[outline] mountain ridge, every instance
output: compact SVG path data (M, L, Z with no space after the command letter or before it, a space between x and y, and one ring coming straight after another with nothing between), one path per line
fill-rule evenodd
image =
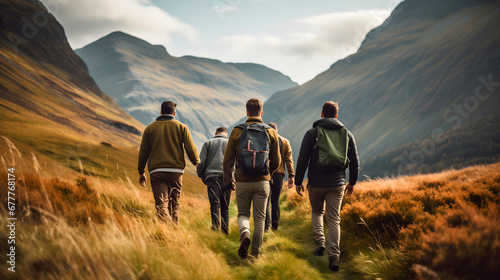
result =
M362 164L388 150L417 141L435 141L433 135L445 133L451 129L464 129L462 125L483 116L499 116L494 104L499 101L498 95L487 93L489 81L500 81L498 66L500 62L500 35L497 29L500 8L497 2L485 1L478 3L471 1L461 1L461 6L447 0L418 2L404 0L381 26L370 32L358 52L334 63L328 70L320 74L314 79L298 87L276 93L265 103L264 112L276 111L280 114L264 114L265 120L277 122L281 133L290 139L296 156L304 133L319 116L321 105L328 100L338 101L340 106L339 118L353 133L358 143ZM384 161L393 161L388 174L397 174L399 170L412 173L420 160L411 160L422 153L418 150L410 150L410 157L390 159ZM380 176L375 165L362 165L364 175ZM428 15L428 11L444 9L452 5L451 11ZM475 88L483 86L480 96L489 96L485 99L476 98ZM429 156L424 154L424 164L431 164ZM300 108L317 108L315 114ZM490 137L486 146L496 147ZM497 148L491 148L492 155L500 153ZM403 161L412 163L399 168ZM473 110L464 112L464 106ZM409 9L418 4L419 9Z
M256 97L264 101L277 90L298 85L280 72L256 64L228 63L215 59L192 56L175 57L170 55L164 47L156 46L126 33L119 31L109 34L82 48L75 51L87 64L92 75L100 87L140 122L146 125L152 122L158 115L161 102L170 99L178 103L177 118L190 128L196 144L199 148L206 139L212 136L218 126L229 126L244 115L244 105L249 98ZM263 77L256 74L254 70L256 67L268 74Z

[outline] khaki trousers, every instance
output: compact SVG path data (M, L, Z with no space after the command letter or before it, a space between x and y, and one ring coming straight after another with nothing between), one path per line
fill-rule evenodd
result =
M258 256L262 243L265 224L267 202L270 191L269 181L259 181L257 182L236 182L236 200L238 211L238 222L240 233L240 235L247 231L250 235L250 225L249 221L251 205L253 204L254 234L253 233L251 255Z
M318 187L308 186L310 203L312 208L312 225L314 240L317 246L323 246L327 248L329 257L334 257L338 262L340 254L340 236L341 232L340 225L340 210L343 197L344 196L345 186L335 187ZM326 218L328 229L328 244L325 246L325 236L324 232L323 217L325 213L325 203L326 205Z

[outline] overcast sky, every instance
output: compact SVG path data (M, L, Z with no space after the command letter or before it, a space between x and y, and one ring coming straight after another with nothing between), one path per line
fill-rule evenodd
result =
M287 75L300 84L305 83L330 67L335 61L356 52L367 32L382 23L401 0L233 0L41 0L63 25L72 48L80 48L114 31L122 31L145 40L151 43L164 45L172 56L191 55L218 59L224 62L251 62L263 64Z

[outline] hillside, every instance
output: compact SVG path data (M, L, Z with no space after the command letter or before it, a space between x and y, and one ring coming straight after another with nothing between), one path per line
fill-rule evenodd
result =
M225 63L212 59L191 56L177 57L171 56L163 46L152 45L145 41L121 32L114 32L82 48L75 51L87 64L92 75L101 89L115 100L123 108L146 126L158 117L161 101L172 100L178 104L178 119L190 128L195 142L199 147L220 126L230 126L244 115L243 106L249 98L255 97L265 100L275 92L298 85L287 76L261 65L246 63Z
M296 158L304 133L320 115L321 105L328 100L338 101L340 106L339 118L353 133L356 139L362 164L361 175L376 176L434 171L453 166L457 167L488 162L495 162L500 154L500 128L496 125L500 118L500 112L497 108L500 98L498 94L500 79L500 1L477 1L425 0L425 1L403 1L382 25L369 33L357 53L335 63L329 69L303 85L276 93L265 103L265 120L277 122L281 134L290 139Z
M39 1L19 1L0 1L0 105L2 109L0 116L1 135L10 139L24 155L39 156L42 161L59 163L76 171L88 174L104 175L107 169L116 169L117 163L132 172L142 131L144 126L129 115L112 99L100 90L88 72L86 65L73 51L68 44L63 28ZM2 144L1 150L7 149L8 145ZM25 19L33 19L28 24Z

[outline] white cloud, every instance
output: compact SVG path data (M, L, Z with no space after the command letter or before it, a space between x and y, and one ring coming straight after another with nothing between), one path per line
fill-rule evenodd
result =
M229 61L251 61L265 64L266 66L273 67L291 76L299 83L305 82L326 69L337 60L345 57L356 52L368 32L382 23L390 15L390 10L363 10L329 13L296 20L285 23L273 33L246 34L224 37L221 42L226 49L222 59Z
M223 19L225 14L231 12L238 10L238 8L237 6L225 5L215 5L211 8L215 10L221 19Z
M189 42L194 43L199 40L199 34L194 28L169 14L146 0L41 0L64 27L69 41L73 48L78 48L114 31L122 31L138 37L154 44L162 44L168 46L171 44L173 36L177 36Z

